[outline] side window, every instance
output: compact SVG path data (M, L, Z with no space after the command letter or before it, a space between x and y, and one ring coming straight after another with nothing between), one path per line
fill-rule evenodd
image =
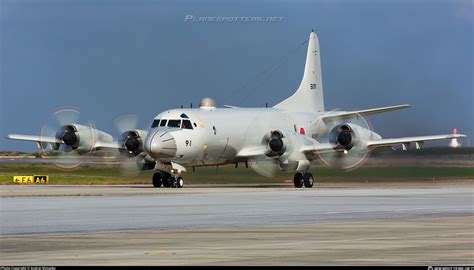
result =
M167 120L168 119L162 119L160 123L160 127L166 126Z
M159 119L155 119L152 124L151 127L152 128L156 128L158 125L160 121Z
M181 125L181 120L169 120L167 126L170 127L174 127L179 128Z
M181 128L186 129L193 129L192 125L190 121L191 120L183 120L182 123Z

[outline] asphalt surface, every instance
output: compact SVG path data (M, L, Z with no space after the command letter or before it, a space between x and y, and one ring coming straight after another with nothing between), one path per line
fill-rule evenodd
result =
M0 197L0 226L2 235L83 232L90 233L118 231L159 230L190 230L206 228L237 227L276 225L320 224L329 222L402 219L430 217L444 217L474 214L474 188L437 188L433 189L312 189L274 190L270 192L192 193L179 194L174 193L136 196L79 196L57 197Z

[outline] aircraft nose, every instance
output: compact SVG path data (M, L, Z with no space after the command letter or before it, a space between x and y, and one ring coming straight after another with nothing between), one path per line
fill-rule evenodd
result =
M147 138L144 146L145 150L148 154L154 158L164 160L170 160L175 156L177 149L175 138L167 131L157 131L153 134L150 134Z

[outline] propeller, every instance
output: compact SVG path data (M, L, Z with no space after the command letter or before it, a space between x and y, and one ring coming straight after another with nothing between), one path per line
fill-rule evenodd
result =
M276 175L277 171L279 170L279 166L276 159L269 158L265 156L256 156L249 159L248 164L254 171L260 175L265 177L270 178Z
M54 137L64 142L61 144L40 143L40 149L43 154L52 150L57 151L57 158L52 159L52 163L57 167L64 170L74 170L79 168L84 163L84 158L78 153L80 152L83 154L91 151L93 147L80 147L80 136L77 129L77 123L80 117L80 111L78 108L70 107L63 107L56 110L47 121L44 122L41 128L40 137ZM86 126L84 125L79 126L84 127L81 131L84 140L88 141L87 146L94 145L97 137L94 122L88 121Z
M115 126L120 135L118 141L124 148L119 150L119 161L121 165L121 171L124 176L134 176L138 175L141 169L146 169L150 167L154 167L154 160L153 160L147 156L143 149L144 134L137 128L138 124L138 116L134 114L124 114L114 119Z
M328 140L332 147L331 151L317 152L319 159L324 166L332 168L339 168L345 170L353 170L362 166L369 156L370 152L365 145L365 141L373 136L371 123L366 118L361 115L356 115L355 117L348 119L342 119L334 121L328 126Z
M276 126L272 126L272 122L270 117L272 117L271 113L263 111L256 116L253 121L253 127L260 127L258 128L250 128L247 132L246 145L252 145L259 144L261 154L252 157L248 159L249 166L257 173L265 177L273 177L279 170L279 158L285 151L285 138L281 131L278 130ZM261 134L263 129L266 133ZM261 137L260 141L257 140Z

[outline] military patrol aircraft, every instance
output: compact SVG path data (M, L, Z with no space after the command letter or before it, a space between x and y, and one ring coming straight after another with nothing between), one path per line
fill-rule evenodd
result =
M378 149L390 149L399 144L406 151L412 143L420 150L424 142L465 137L461 134L454 134L384 139L372 130L366 118L367 116L410 107L406 104L379 108L351 111L325 111L321 72L319 43L317 35L312 31L309 36L306 62L302 80L297 90L288 98L271 108L243 108L231 106L218 107L212 98L203 98L198 108L185 108L167 110L156 115L149 129L145 130L134 128L122 131L118 139L114 141L111 135L96 129L91 125L82 125L75 123L64 123L51 135L34 136L11 134L7 138L16 140L35 141L40 146L50 145L54 149L63 149L67 151L86 152L103 148L118 149L123 156L134 160L141 170L152 169L156 171L152 179L153 187L183 187L184 183L181 173L186 171L186 167L211 166L230 164L250 166L262 175L271 176L274 170L294 171L294 187L313 187L314 177L309 171L314 161L319 160L326 165L343 169L353 169L363 164L371 151Z

